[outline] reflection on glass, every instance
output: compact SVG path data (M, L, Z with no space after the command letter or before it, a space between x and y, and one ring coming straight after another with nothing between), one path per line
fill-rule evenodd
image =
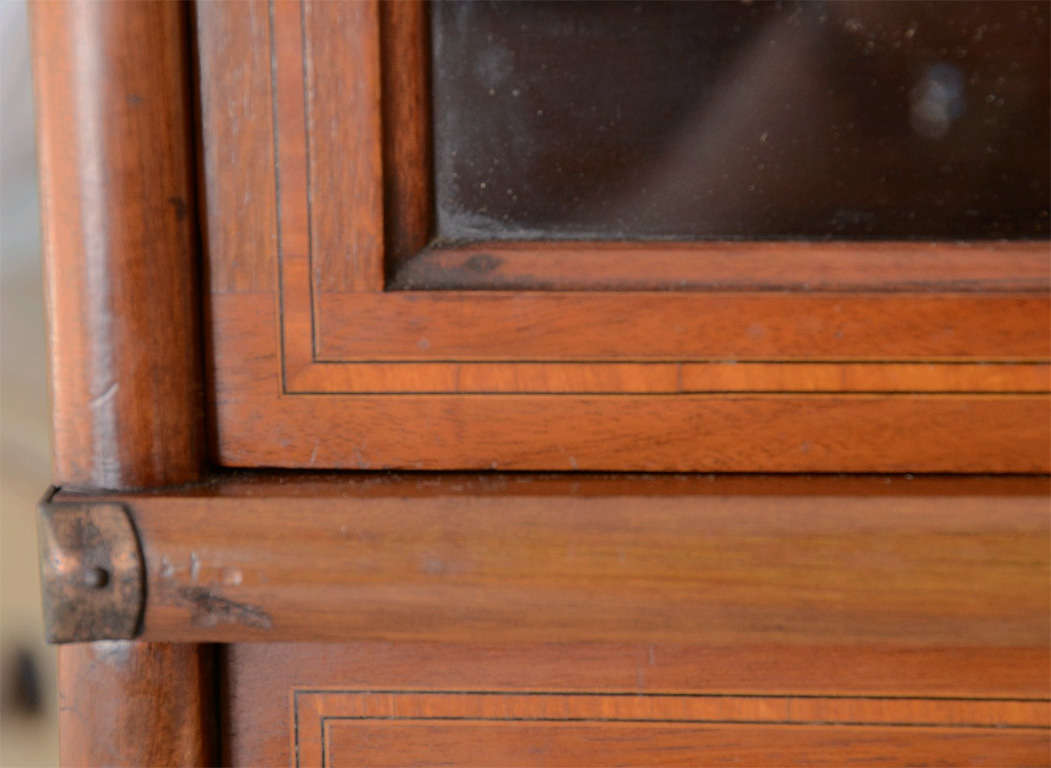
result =
M504 238L1044 238L1049 233L1049 5L1041 2L844 2L724 2L440 2L431 5L435 167L439 234L449 240Z

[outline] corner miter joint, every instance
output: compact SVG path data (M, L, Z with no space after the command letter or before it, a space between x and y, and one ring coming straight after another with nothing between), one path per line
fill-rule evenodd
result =
M52 643L84 642L108 639L132 639L138 634L144 606L145 590L144 562L130 514L124 505L111 502L53 502L53 488L39 504L38 528L44 625L47 640Z

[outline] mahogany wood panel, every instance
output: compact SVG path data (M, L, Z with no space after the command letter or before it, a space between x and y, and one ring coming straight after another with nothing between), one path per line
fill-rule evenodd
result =
M266 2L238 2L236 14L231 4L200 2L194 5L197 34L200 118L203 139L199 147L201 171L201 228L206 282L211 291L272 291L278 278L270 263L276 219L273 203L276 183L272 140L273 130L270 91L269 15Z
M302 761L300 765L350 766L425 766L438 754L446 766L490 768L495 765L510 767L567 766L602 768L609 766L687 766L804 764L814 766L841 766L845 763L885 766L951 764L993 759L1000 766L1045 766L1047 731L1032 728L1000 735L993 730L930 728L926 727L864 728L849 726L743 726L735 725L682 727L658 722L654 724L578 723L573 716L566 725L519 723L452 724L425 723L406 727L400 723L325 720L325 741L328 751L324 763Z
M908 295L906 301L896 294L844 296L840 294L762 293L603 292L447 293L404 292L387 294L325 294L317 299L321 328L317 361L388 360L575 360L600 361L726 359L823 360L1046 360L1051 343L1051 321L1051 304L1045 295ZM303 341L286 330L286 345ZM286 294L286 318L294 311ZM785 317L797 318L791 325L782 322Z
M928 290L1046 290L1051 280L1051 245L1041 241L961 243L929 242L682 242L640 243L610 242L501 242L442 245L421 250L397 269L389 282L391 288L409 290L697 290L701 289L842 291L849 290L905 291Z
M826 471L831 468L847 471L1047 471L1051 466L1051 408L1046 395L801 394L563 395L397 395L283 394L271 299L264 296L215 296L212 307L216 321L215 356L216 439L219 462L229 465L367 469L402 466L415 469L616 469L738 471ZM426 390L434 382L421 378L412 387ZM514 386L516 372L508 372L503 387ZM580 387L579 377L561 384L561 388ZM399 375L399 391L412 390ZM759 390L765 385L758 379L747 386Z
M832 385L840 394L757 394L771 386L771 378L748 378L727 365L701 386L717 386L721 376L734 377L732 394L599 394L533 395L514 389L520 394L325 394L327 379L312 371L289 371L286 385L317 387L316 394L283 393L273 296L218 293L212 296L217 458L225 465L371 469L391 467L493 469L776 471L984 471L1044 472L1051 468L1051 401L1042 394L907 394L938 384L925 366L889 372L905 374L899 379ZM605 379L593 372L546 370L536 374L555 391L583 391L609 381L631 392L664 386L679 391L697 372L674 364L662 371L647 371L648 379L630 378L632 366L626 366ZM432 391L434 378L415 377L404 367L384 383L382 366L362 383L399 387L395 392ZM980 373L983 385L1023 392L1048 370L1042 366L1008 382ZM524 373L516 369L485 381L510 390ZM469 387L475 369L461 365L443 374L445 383L468 370L458 385ZM847 381L847 368L809 368L820 378ZM889 389L883 393L850 394L850 388L871 388L874 382ZM791 385L821 390L799 370ZM338 384L354 375L348 372L327 374Z
M818 486L760 478L725 487L721 480L569 477L544 480L537 494L529 478L497 477L483 483L484 495L456 476L337 476L306 481L310 491L297 490L298 479L281 477L253 484L219 481L202 489L127 495L148 567L143 639L200 642L375 639L462 642L478 637L515 642L626 640L765 646L1017 649L1046 658L1051 582L1048 560L1048 480L1044 478L971 484L965 496L947 480L913 489L908 480L850 481Z
M384 279L383 191L380 52L379 34L361 35L360 28L379 30L379 1L365 0L356 2L274 3L272 14L275 43L280 49L288 35L294 35L296 44L305 46L301 60L304 71L288 66L276 68L283 87L286 76L301 85L295 90L282 87L275 107L279 114L297 116L280 124L282 144L286 138L306 148L305 178L298 177L304 162L279 164L279 183L298 189L304 182L307 186L308 250L317 254L312 279L319 290L382 291ZM281 99L298 91L300 98ZM353 158L352 162L338 162L340 157Z
M437 363L425 362L381 362L310 366L285 373L288 390L294 393L452 393L475 394L544 392L551 394L663 393L667 394L751 392L800 393L804 392L861 393L966 393L983 392L1047 394L1051 380L1051 365L1044 363L964 363L949 365L918 363L666 362L631 362L597 365L581 362L559 363L520 362L510 366L480 362Z
M59 655L59 700L60 758L63 767L125 766L135 768L146 766L200 766L213 764L216 730L212 648L198 645L109 641L62 646Z
M74 1L34 4L32 29L41 185L45 277L54 419L54 465L56 482L87 487L123 488L187 482L198 474L204 453L195 237L195 210L186 7L175 3L95 3Z
M376 16L363 4L343 26L310 22L317 8L279 2L249 6L210 5L199 13L201 69L212 82L201 89L210 274L210 370L214 387L215 461L228 466L790 471L1046 471L1051 467L1051 414L1046 370L1051 353L1047 244L640 244L514 244L410 252L428 237L431 200L426 132L426 37L418 4L387 6ZM384 207L378 211L372 191L316 187L311 168L342 169L341 185L377 178L375 153L319 152L316 131L359 131L374 137L379 121ZM355 242L326 232L335 220L386 236L387 286L345 284ZM319 51L370 51L358 64L365 82L380 85L375 114L363 114L323 74L332 64ZM435 274L444 268L478 273L457 284ZM270 49L273 67L241 65ZM254 141L239 142L237 129L251 123ZM249 198L254 205L247 220L234 216ZM432 292L391 290L416 287L458 288ZM379 49L379 76L370 62Z
M943 764L1047 765L1051 702L1046 679L1022 694L992 687L963 691L948 672L944 649L927 657L885 652L878 664L885 674L875 675L870 655L828 646L818 654L798 648L685 646L641 642L635 643L512 645L499 644L355 643L340 645L233 645L226 650L226 757L232 765L541 765L579 766L604 765Z
M1048 702L1022 701L833 698L813 697L604 694L569 694L494 692L307 691L295 691L294 748L297 766L399 766L441 763L458 766L609 766L782 764L841 765L847 761L869 765L896 765L994 758L1002 765L1045 764L1051 719Z

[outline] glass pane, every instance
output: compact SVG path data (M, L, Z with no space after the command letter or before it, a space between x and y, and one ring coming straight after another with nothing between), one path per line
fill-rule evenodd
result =
M735 2L442 2L431 5L435 168L439 234L448 240L547 238L649 239L658 238L1043 238L1049 233L1049 5L1030 2L842 2L791 3Z

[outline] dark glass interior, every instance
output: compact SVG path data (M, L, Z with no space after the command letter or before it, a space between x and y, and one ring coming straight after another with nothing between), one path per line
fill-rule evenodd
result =
M683 238L1029 239L1049 236L1049 4L1038 2L735 2L436 2L431 5L432 86L438 231L447 240L562 238L632 239Z

